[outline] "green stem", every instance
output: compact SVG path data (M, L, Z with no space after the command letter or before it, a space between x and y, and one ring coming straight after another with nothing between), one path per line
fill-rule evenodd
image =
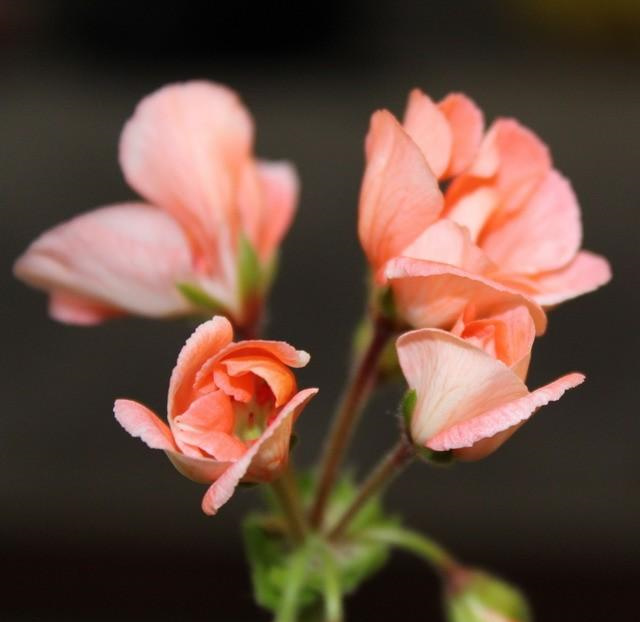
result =
M343 622L342 596L340 586L340 580L334 560L330 551L323 547L324 569L324 589L325 611L325 618L326 622Z
M449 573L458 567L458 563L446 550L434 541L423 535L401 527L381 527L368 529L359 536L378 542L388 544L415 554L424 560L442 574Z
M333 528L329 532L328 537L332 540L339 539L362 508L370 498L385 488L415 457L415 450L409 440L403 436L398 442L385 456L372 471L361 487L357 496L347 508Z
M284 591L281 602L275 617L274 622L296 622L298 613L300 593L302 589L307 572L308 566L308 560L310 553L310 547L305 547L299 549L291 556Z
M300 501L297 488L293 480L291 475L287 469L283 475L277 480L271 483L272 488L278 500L289 528L289 532L293 541L297 544L301 543L304 539L308 530L306 519Z
M310 515L310 524L317 529L322 525L328 499L340 466L361 412L377 380L379 359L393 333L393 329L389 320L377 315L373 320L372 335L368 345L355 366L351 374L342 400L334 418L320 462L318 482Z

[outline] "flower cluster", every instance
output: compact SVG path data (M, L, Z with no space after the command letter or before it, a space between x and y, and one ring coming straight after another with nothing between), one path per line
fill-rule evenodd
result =
M51 317L64 322L90 325L127 312L149 317L208 315L183 346L170 379L166 423L137 401L117 399L114 414L125 430L166 455L182 475L208 486L201 505L206 514L215 514L241 482L272 484L279 511L247 523L258 603L276 610L279 622L294 622L298 610L323 598L326 619L342 620L341 597L380 566L390 546L404 547L430 561L445 579L449 620L460 622L475 620L525 620L527 608L518 591L480 571L463 567L437 545L389 520L375 502L383 488L412 458L476 460L489 455L538 409L584 381L582 373L571 373L531 392L525 384L535 338L546 330L548 308L602 286L612 277L606 259L581 249L580 207L570 184L553 166L549 150L535 134L512 119L498 119L485 131L482 111L466 95L450 94L437 104L417 89L411 92L402 124L386 109L373 113L365 145L366 162L359 203L358 234L371 270L371 288L362 343L316 472L303 483L288 470L294 423L318 389L299 390L292 368L305 367L310 356L284 342L258 339L264 302L275 272L278 247L292 220L299 186L291 164L257 161L252 152L253 122L236 95L227 88L207 81L169 85L143 99L121 133L120 162L127 182L147 201L106 206L79 216L42 234L17 261L14 270L20 279L49 293ZM400 408L404 415L400 439L358 489L338 478L339 467L359 417L373 388L390 378L389 365L402 372L408 388ZM250 339L233 342L234 328Z
M403 326L419 329L403 335L397 343L400 364L410 387L418 393L409 426L413 442L437 451L454 450L458 458L475 459L494 451L535 410L583 381L582 374L570 374L530 394L524 385L535 335L546 330L545 308L590 291L609 281L610 271L606 259L581 249L580 209L569 182L554 168L547 148L535 134L512 119L497 119L485 133L482 113L468 97L452 93L437 104L417 89L410 94L402 125L386 110L374 113L366 143L366 166L360 198L359 235L378 287L390 287L397 318Z

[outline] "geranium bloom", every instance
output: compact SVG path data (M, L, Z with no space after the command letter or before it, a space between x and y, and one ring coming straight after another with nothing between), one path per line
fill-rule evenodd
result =
M509 299L505 297L505 305L496 305L494 312L479 318L473 305L469 306L458 319L451 332L435 329L420 329L406 333L397 340L397 349L400 366L410 388L416 391L416 404L410 416L409 434L415 444L437 451L455 450L456 457L463 459L479 459L491 453L540 407L560 398L565 391L582 383L585 377L578 373L568 374L530 393L524 383L535 333L533 321L526 306L511 306Z
M391 283L401 315L412 325L449 328L468 300L472 300L478 290L511 291L533 310L535 305L550 306L592 290L610 280L610 270L606 259L579 249L581 242L580 210L569 182L553 169L547 149L535 135L512 120L498 119L482 139L483 117L473 103L462 95L451 95L437 105L418 91L412 92L403 126L387 111L375 112L366 141L366 166L361 193L359 213L359 236L378 284ZM437 180L453 176L444 195Z
M252 154L253 126L250 116L234 92L223 86L206 82L190 82L166 86L142 100L124 128L120 141L120 163L126 180L148 203L120 203L85 213L42 234L15 263L15 274L21 279L50 293L50 314L60 321L91 325L115 314L130 313L153 317L164 317L215 309L229 315L237 325L251 325L259 314L261 301L268 287L279 243L290 225L297 199L297 177L291 164L257 161Z
M202 507L206 513L213 514L230 498L239 482L269 482L278 477L287 464L293 423L309 400L317 393L317 389L308 389L298 392L295 378L289 367L301 367L307 364L310 355L283 342L258 340L233 342L232 326L226 318L219 316L200 325L182 348L170 380L167 406L168 426L144 406L134 401L120 399L116 401L114 410L116 418L131 435L139 437L151 448L164 450L175 467L184 475L198 482L212 484L203 498Z

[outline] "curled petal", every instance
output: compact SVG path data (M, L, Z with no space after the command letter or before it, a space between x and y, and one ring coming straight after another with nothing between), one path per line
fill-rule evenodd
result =
M462 173L471 163L475 157L482 139L484 127L484 118L482 112L471 99L460 93L452 93L445 97L438 105L439 109L445 116L449 124L452 139L451 154L448 165L443 177L448 178Z
M403 316L412 326L430 328L451 328L469 303L473 302L478 317L489 317L496 308L502 308L507 304L514 306L522 305L527 308L534 322L537 334L543 334L546 328L546 316L543 310L535 301L516 290L488 278L462 270L446 264L402 257L389 261L385 268L385 274L392 286L395 300Z
M147 205L131 203L108 206L78 216L47 231L34 241L14 265L14 272L17 277L33 286L52 293L51 311L53 316L72 323L94 323L103 318L126 312L155 317L163 317L187 312L191 308L176 288L176 284L191 275L191 255L187 241L176 223L167 215Z
M124 399L117 399L114 405L114 414L116 419L129 434L140 439L151 448L172 451L177 450L172 434L168 426L149 409L135 401Z
M225 317L217 316L198 326L182 348L170 379L167 409L169 420L187 409L193 397L193 392L197 373L204 363L230 343L233 337L233 330L230 322Z
M182 225L198 255L216 269L219 259L217 255L221 234L232 240L239 224L233 198L244 163L250 156L253 132L252 121L247 111L235 93L224 86L204 81L195 81L166 86L146 97L138 105L134 114L124 127L120 142L120 161L125 176L130 185L149 201L167 211Z
M442 177L449 165L452 149L452 133L447 118L439 106L434 103L428 96L418 89L414 89L410 94L403 122L403 126L405 130L421 150L432 172L438 179Z
M360 193L358 231L360 240L369 261L375 273L391 258L397 255L413 241L421 231L436 220L442 210L443 200L436 180L419 148L400 126L391 113L385 110L374 113L366 142L367 163Z
M308 389L298 393L293 399L284 406L278 415L259 438L240 459L235 462L213 483L204 496L202 503L203 511L208 514L215 514L221 506L229 500L238 484L245 476L250 477L252 481L270 481L277 477L287 462L292 424L311 398L317 393L317 389ZM256 470L257 465L261 468Z

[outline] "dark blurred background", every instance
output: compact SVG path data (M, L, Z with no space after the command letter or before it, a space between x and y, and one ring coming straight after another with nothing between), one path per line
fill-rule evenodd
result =
M388 506L405 514L407 524L428 531L468 562L480 564L516 582L529 594L538 620L637 620L637 594L640 577L640 421L637 404L638 194L640 151L640 4L634 0L550 0L429 2L417 0L311 0L298 4L257 3L0 0L0 198L2 213L2 431L0 435L0 538L5 576L1 585L0 618L12 620L268 620L252 603L248 574L240 549L239 520L258 500L255 492L242 491L212 520L199 512L202 488L178 476L166 459L125 434L110 414L114 397L131 396L163 412L169 372L190 329L186 322L165 323L126 318L92 329L65 327L46 318L44 297L11 279L12 260L44 229L89 208L132 197L118 169L116 148L120 128L142 96L170 81L201 77L226 83L240 92L256 119L258 154L294 160L304 184L298 216L285 244L281 272L271 300L269 337L285 339L312 352L312 363L301 375L301 385L320 385L321 394L301 418L297 463L308 466L317 454L346 369L346 349L362 307L364 265L355 235L357 197L362 167L362 144L371 111L384 106L400 115L409 89L418 85L437 98L454 89L471 94L488 116L511 115L533 128L551 145L557 167L571 178L582 203L586 247L610 257L616 277L607 288L553 311L548 333L536 345L529 385L534 387L576 368L588 374L587 384L541 412L498 452L484 462L439 471L417 464L390 490ZM351 620L440 619L436 580L420 562L399 554L347 604ZM392 442L396 390L388 390L373 403L354 446L360 473Z

